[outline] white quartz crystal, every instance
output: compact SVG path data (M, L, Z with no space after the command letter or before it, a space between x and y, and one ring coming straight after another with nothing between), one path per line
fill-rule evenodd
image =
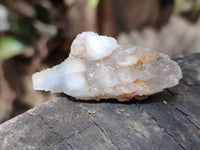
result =
M71 52L68 58L60 64L52 68L33 74L33 88L36 90L41 90L50 91L54 93L58 93L63 92L78 99L87 100L93 99L96 100L102 99L115 98L121 101L125 101L129 100L133 97L140 99L161 91L165 88L171 87L177 85L179 80L182 78L182 73L180 68L177 63L173 61L166 55L162 53L156 52L148 48L144 48L133 46L126 46L117 44L117 41L113 38L105 36L99 36L98 34L91 32L83 32L76 37L71 46Z

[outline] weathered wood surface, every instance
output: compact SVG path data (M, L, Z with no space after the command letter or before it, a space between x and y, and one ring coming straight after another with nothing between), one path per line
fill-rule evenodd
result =
M68 149L93 150L113 150L111 149L122 150L145 150L156 149L165 150L192 150L196 150L200 148L200 54L194 54L176 58L176 60L180 65L183 71L184 77L178 86L166 90L158 94L151 96L146 100L140 102L133 100L126 103L120 103L115 100L105 100L98 102L86 102L71 100L64 98L56 98L28 111L27 112L4 123L0 127L0 149L7 150L32 150L57 149L64 150Z

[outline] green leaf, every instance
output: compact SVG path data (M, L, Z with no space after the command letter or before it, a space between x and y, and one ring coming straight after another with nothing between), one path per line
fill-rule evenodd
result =
M16 38L12 36L4 36L0 38L0 59L7 59L20 54L24 52L24 51L27 47L27 45L20 40L19 40Z
M89 8L94 9L96 8L99 2L99 0L88 0L88 4Z

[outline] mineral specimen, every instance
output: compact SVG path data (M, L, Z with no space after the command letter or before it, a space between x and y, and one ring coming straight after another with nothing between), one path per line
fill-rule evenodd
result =
M63 92L78 99L87 100L93 99L94 100L114 98L120 101L126 101L134 97L138 99L146 97L149 95L160 92L165 88L175 86L182 77L182 73L180 68L177 63L173 61L166 55L162 53L156 52L148 48L143 48L135 46L129 46L119 45L115 39L107 36L99 36L98 34L91 32L83 32L76 37L71 46L71 51L69 56L65 61L58 65L40 72L33 75L33 88L36 90L41 90L50 91L54 93L58 93Z

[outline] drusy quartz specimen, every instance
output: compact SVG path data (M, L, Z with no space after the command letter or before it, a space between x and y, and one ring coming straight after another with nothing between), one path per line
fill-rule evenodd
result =
M126 101L134 97L138 99L146 97L149 95L159 92L166 88L172 87L178 84L179 81L182 77L182 73L180 68L177 63L172 60L166 55L147 48L138 47L133 45L127 46L118 44L114 38L105 36L99 36L98 34L91 32L84 32L77 35L71 46L71 51L68 58L60 64L52 68L33 74L33 88L36 90L41 90L50 91L54 93L60 93L62 92L81 100L95 100L113 98L117 99L120 101Z

